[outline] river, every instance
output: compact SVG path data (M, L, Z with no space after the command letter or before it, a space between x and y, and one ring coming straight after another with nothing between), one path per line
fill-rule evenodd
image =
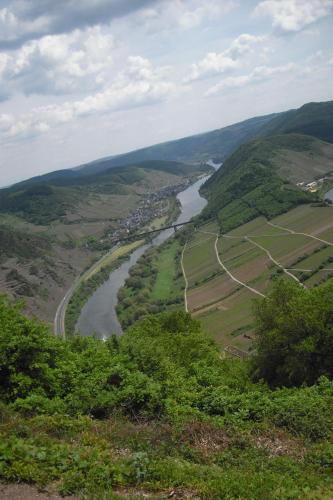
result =
M119 335L123 332L117 317L116 310L118 291L124 284L129 275L129 270L145 252L149 247L160 245L174 233L174 229L169 229L160 232L151 242L140 247L131 254L129 260L120 265L120 267L111 273L108 279L102 286L98 288L85 304L82 310L76 326L76 330L85 336L94 335L98 338L103 339L107 338L113 333ZM210 176L205 176L178 194L177 197L180 203L181 212L175 223L181 223L189 220L200 213L206 204L206 200L200 196L199 190L202 185Z
M325 194L324 198L330 200L332 203L333 201L333 188L331 189Z

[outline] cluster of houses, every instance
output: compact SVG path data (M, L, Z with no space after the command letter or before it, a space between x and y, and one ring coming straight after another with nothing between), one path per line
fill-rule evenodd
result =
M301 188L305 191L308 191L313 193L318 191L322 186L324 181L330 179L332 179L332 176L326 176L324 177L319 179L308 183L304 182L299 182L298 181L297 186Z
M118 229L108 235L113 242L125 237L141 228L154 219L167 215L169 208L169 204L165 202L169 197L173 197L186 188L190 181L188 180L180 184L165 186L156 192L148 193L145 195L135 210L127 217L118 221Z

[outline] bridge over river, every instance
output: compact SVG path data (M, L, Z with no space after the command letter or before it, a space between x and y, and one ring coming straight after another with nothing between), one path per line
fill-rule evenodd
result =
M145 237L150 235L156 233L169 229L174 229L175 233L177 230L177 228L181 227L188 224L194 224L194 221L190 220L191 221L187 221L179 223L161 227L160 228L151 230L136 234L129 235L126 237L120 238L116 240L116 243L125 241L134 240L139 240L145 238Z

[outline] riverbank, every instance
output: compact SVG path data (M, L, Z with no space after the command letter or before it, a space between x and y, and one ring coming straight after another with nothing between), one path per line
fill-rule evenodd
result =
M151 242L136 249L127 261L122 263L118 268L112 271L108 279L91 296L82 309L80 316L78 320L76 329L83 336L95 335L101 339L109 337L113 333L120 335L122 332L122 327L117 316L118 292L124 285L126 280L129 276L130 269L134 266L142 255L152 246L158 247L173 234L174 229L168 229L160 232ZM206 204L206 200L200 196L199 191L202 184L207 180L208 176L204 176L188 187L177 195L181 211L175 222L177 224L183 223L195 216L199 214Z
M142 244L144 242L141 240L135 242L116 248L101 259L84 274L73 289L70 297L66 304L64 304L65 310L58 313L64 316L64 332L60 334L64 337L65 331L67 335L74 335L76 324L81 312L82 308L93 292L107 280L110 273L122 264L121 263L128 259L131 252Z
M151 247L139 258L137 262L129 271L129 276L125 282L124 286L118 291L118 303L116 307L117 315L123 330L125 330L136 321L140 318L148 314L156 314L166 310L171 311L179 308L184 309L183 294L184 284L180 266L180 261L182 245L181 238L177 237L170 238L158 247Z

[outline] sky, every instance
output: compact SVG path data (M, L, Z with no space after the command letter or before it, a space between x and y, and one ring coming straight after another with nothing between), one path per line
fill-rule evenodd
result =
M331 100L333 96L333 0L0 0L0 186L54 170L72 167L95 159L218 128L255 116L296 108L307 102Z

